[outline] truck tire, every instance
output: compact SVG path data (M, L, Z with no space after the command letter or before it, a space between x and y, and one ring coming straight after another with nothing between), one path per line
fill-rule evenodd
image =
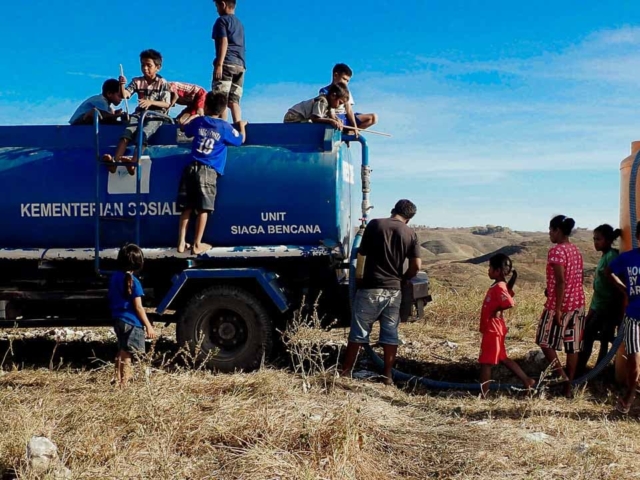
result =
M258 368L264 358L268 357L272 349L273 335L273 324L268 312L261 302L253 295L242 288L229 286L215 286L198 293L188 301L177 322L177 338L179 345L186 347L191 353L196 355L198 361L205 361L208 367L221 372L233 372L237 370L249 371Z

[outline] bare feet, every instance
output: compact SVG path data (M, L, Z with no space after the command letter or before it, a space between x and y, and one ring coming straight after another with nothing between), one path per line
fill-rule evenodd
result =
M537 383L536 380L532 379L533 378L528 378L524 383L525 388L528 390L534 389Z
M394 384L394 383L391 377L387 377L385 375L383 378L383 384L386 386L393 386Z
M178 244L177 251L179 253L183 253L186 251L191 249L191 245L185 242Z
M623 398L619 398L616 404L616 410L620 413L624 415L628 414L631 408L631 404L626 402Z
M108 169L110 173L115 173L117 169L117 167L113 158L110 154L104 154L102 157L102 161L105 162L114 163L114 165L110 165L109 164Z
M195 244L192 249L192 254L197 255L201 254L213 248L212 245L205 243L201 243L199 244Z
M120 162L135 163L132 157L127 156L124 156L120 157ZM130 175L135 175L135 172L136 166L126 166L127 170Z
M572 385L570 381L567 381L564 385L563 389L563 393L566 398L568 399L572 399L573 397L573 390Z

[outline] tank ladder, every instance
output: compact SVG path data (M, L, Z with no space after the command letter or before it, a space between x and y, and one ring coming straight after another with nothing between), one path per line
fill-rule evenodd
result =
M146 110L142 113L138 126L136 142L137 156L137 163L123 162L109 162L103 161L100 151L100 123L101 115L97 108L94 113L95 147L96 163L95 222L94 267L95 273L100 276L108 275L114 272L101 269L101 260L100 256L101 248L102 222L132 222L134 226L133 242L141 247L141 191L142 171L140 162L142 155L143 139L144 141L143 130L144 122L150 118L160 119L173 125L173 119L167 115L158 112ZM128 167L135 166L136 185L135 194L137 202L135 216L124 217L102 216L100 201L101 193L101 172L109 166L123 166Z

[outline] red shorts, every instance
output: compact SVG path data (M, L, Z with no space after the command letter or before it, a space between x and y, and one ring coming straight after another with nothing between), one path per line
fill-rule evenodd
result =
M485 332L482 337L481 347L479 359L479 364L493 365L497 365L508 358L505 345L505 336L495 332Z
M201 89L195 94L194 98L179 115L180 116L187 113L191 115L196 115L199 108L200 109L204 110L205 100L207 92L203 89Z

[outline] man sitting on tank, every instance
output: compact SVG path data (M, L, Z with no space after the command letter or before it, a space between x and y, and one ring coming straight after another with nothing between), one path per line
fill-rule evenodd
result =
M101 94L90 97L80 104L70 119L68 124L75 125L89 125L93 123L95 110L99 110L101 123L116 123L121 119L126 122L128 116L120 109L114 111L111 105L117 106L121 103L123 98L120 89L120 82L116 79L108 79L103 83Z
M186 136L193 139L192 150L190 155L191 163L185 167L181 178L177 202L178 207L182 212L179 225L178 253L183 253L190 248L193 255L202 254L213 247L202 241L209 213L214 210L218 175L223 175L227 156L227 145L240 146L246 139L245 128L247 121L238 121L239 132L221 117L226 114L228 99L226 94L209 92L205 99L204 111L205 115L194 119L183 128ZM189 220L193 212L196 212L195 236L193 245L186 244L186 237Z

